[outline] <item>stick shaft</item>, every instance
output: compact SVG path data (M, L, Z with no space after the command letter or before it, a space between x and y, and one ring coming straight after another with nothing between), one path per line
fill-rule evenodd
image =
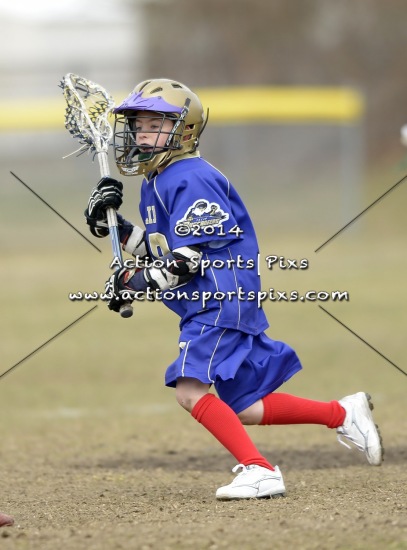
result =
M101 152L97 153L97 155L98 160L99 163L101 178L110 176L110 171L108 161L108 156L107 152Z
M114 258L119 260L121 267L123 264L123 260L119 236L117 216L114 208L107 208L106 210L108 223ZM110 173L108 161L108 156L106 152L99 152L97 156L99 164L101 177L108 177ZM120 315L125 318L132 317L133 309L130 303L126 303L121 306L120 311Z
M118 225L116 211L112 208L108 208L106 210L110 236L114 255L119 261L121 266L123 265L123 261L121 249L118 229ZM110 172L108 162L108 156L106 152L97 153L97 158L98 158L101 176L102 178L110 176Z

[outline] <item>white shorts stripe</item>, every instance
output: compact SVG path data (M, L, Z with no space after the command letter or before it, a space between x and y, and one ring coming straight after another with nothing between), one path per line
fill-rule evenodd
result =
M225 328L219 337L213 352L209 363L208 370L208 377L211 382L214 383L215 381L211 379L210 372L211 366L217 349L219 345L221 339L225 333L228 329Z
M184 356L182 366L182 370L181 372L183 377L184 375L184 371L186 359L189 345L191 341L190 339L186 344L186 345L184 349Z

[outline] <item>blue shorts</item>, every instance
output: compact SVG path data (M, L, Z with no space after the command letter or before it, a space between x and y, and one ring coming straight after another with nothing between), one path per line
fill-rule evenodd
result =
M176 387L177 379L183 377L195 378L204 383L213 384L220 398L238 413L275 390L302 368L295 351L285 343L272 340L264 333L254 336L235 330L204 325L190 320L182 329L179 340L180 356L166 369L165 386Z

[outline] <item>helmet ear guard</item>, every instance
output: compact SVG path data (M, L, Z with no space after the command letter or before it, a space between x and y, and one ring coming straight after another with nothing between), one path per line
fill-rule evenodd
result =
M178 82L166 79L158 79L141 82L115 111L114 146L116 164L120 172L125 175L139 175L153 172L159 167L175 157L189 152L193 152L197 149L200 137L207 123L209 110L205 118L202 105L198 97L189 88ZM157 134L156 145L165 120L173 120L174 124L163 146L158 148L154 146L151 152L141 153L136 141L136 132L132 129L131 124L139 111L152 111L152 118L162 118L161 126Z
M177 135L177 129L182 125L182 129L180 137L184 135L185 123L184 121L189 111L189 106L191 102L190 98L186 98L184 106L179 117L176 121L166 141L165 145L169 147L175 135ZM180 143L180 139L173 145L178 149L182 148L182 145Z

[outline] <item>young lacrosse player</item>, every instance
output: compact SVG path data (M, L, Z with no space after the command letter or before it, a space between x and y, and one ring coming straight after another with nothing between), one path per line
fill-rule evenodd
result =
M378 466L382 461L381 439L371 414L370 396L362 392L329 402L320 402L275 392L286 381L302 368L294 351L287 344L273 340L264 333L269 325L257 297L260 288L258 243L250 217L239 195L225 176L200 156L198 143L207 119L198 96L181 83L166 78L141 82L115 111L114 149L118 170L125 175L144 175L141 191L140 214L146 228L137 227L119 216L120 239L124 250L138 260L135 269L119 268L108 282L115 295L108 306L118 312L123 303L143 292L147 298L158 292L165 305L180 316L179 356L166 369L165 385L175 388L177 402L209 431L239 462L232 472L240 472L230 484L219 488L215 497L225 500L284 495L285 486L280 469L260 453L246 431L243 425L320 424L337 431L339 442L342 435L364 453L369 463ZM119 208L122 202L122 184L111 178L103 178L92 192L85 215L93 235L104 238L108 233L105 211L107 207ZM218 396L208 392L212 385Z

